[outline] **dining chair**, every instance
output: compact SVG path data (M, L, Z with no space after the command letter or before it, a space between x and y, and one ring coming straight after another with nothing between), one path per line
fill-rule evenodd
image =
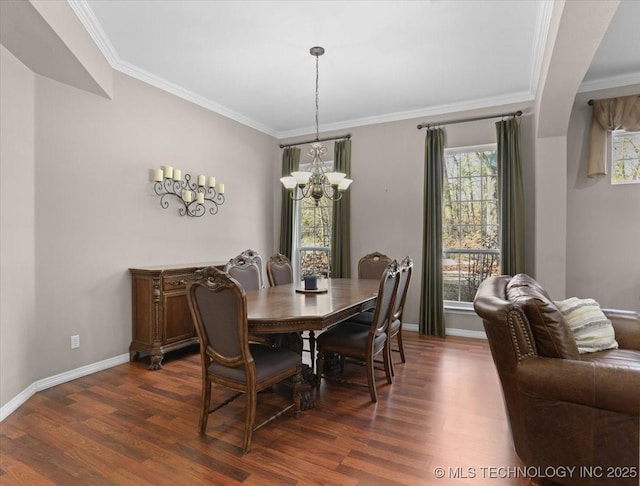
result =
M408 255L400 262L400 268L401 272L395 298L393 309L390 320L389 326L387 347L389 355L389 359L392 375L395 374L393 361L391 358L391 351L397 351L391 348L392 339L396 337L398 348L402 364L406 362L402 336L402 330L403 314L408 290L410 283L413 270L413 261Z
M393 260L388 256L376 251L360 258L358 265L358 279L379 279L389 263ZM373 309L369 309L351 319L352 320L361 322L364 324L371 324L372 313Z
M268 258L266 266L268 281L270 286L275 286L293 283L293 271L290 260L284 255L277 253ZM310 354L310 363L311 371L313 372L315 365L315 332L311 330L298 333L303 344L301 350ZM304 347L304 341L308 342L308 347Z
M301 383L302 357L296 352L283 348L276 348L249 343L246 296L241 284L226 273L210 266L197 272L187 290L188 304L199 339L202 369L202 392L199 425L199 434L205 434L209 415L244 394L247 400L243 446L243 453L251 451L253 432L290 409L300 410L300 399L296 384ZM258 425L255 425L257 393L293 376L293 402ZM232 397L210 410L212 382L237 391Z
M405 303L413 269L413 260L407 255L399 265L400 276L390 320L388 333L387 350L389 357L392 375L395 374L393 362L391 358L391 351L396 351L400 353L401 362L405 363L406 361L402 337L402 320ZM373 321L373 314L369 312L363 312L347 320L348 321L366 326L370 326ZM392 339L396 337L398 348L397 350L391 347Z
M327 354L334 353L341 356L341 367L343 366L345 357L352 358L365 363L367 383L372 402L377 402L377 393L374 372L374 358L381 354L383 359L386 378L388 384L392 384L392 379L388 353L386 349L387 333L389 322L399 280L398 264L394 259L386 268L380 278L379 290L371 326L365 326L350 321L343 322L324 332L317 338L318 354L317 362L318 376L316 386L319 387L322 378Z
M293 281L293 269L290 260L284 255L277 253L270 257L266 264L266 268L269 285L274 286L292 283Z
M259 253L251 249L247 249L237 256L229 260L225 267L225 271L242 285L245 291L256 290L264 287L262 272L262 258Z
M392 259L386 255L376 251L366 255L361 258L358 263L358 279L379 279Z

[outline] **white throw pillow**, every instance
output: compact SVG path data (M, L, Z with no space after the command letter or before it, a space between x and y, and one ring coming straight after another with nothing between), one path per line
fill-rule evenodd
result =
M565 300L554 302L562 314L574 335L579 353L587 353L596 352L609 349L618 349L618 344L615 337L614 329L611 322L605 315L600 308L599 304L593 299L581 299L573 297Z

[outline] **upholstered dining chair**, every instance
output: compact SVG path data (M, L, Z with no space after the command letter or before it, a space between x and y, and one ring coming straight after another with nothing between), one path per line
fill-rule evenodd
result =
M274 286L292 283L293 281L293 272L290 260L284 255L277 253L270 257L266 264L266 268L269 285Z
M358 278L363 279L379 279L385 270L388 264L392 262L392 258L377 251L366 255L361 258L358 263Z
M399 270L400 274L389 325L387 344L387 349L392 375L394 374L394 366L391 357L391 351L399 351L402 364L406 362L402 337L402 320L405 303L413 269L413 260L407 255L399 265ZM349 321L363 325L370 326L373 321L373 314L370 312L363 312L348 320ZM394 337L397 341L398 349L393 349L391 344Z
M389 263L393 260L388 256L376 251L363 256L358 263L358 279L379 279ZM370 324L372 315L368 315L374 311L371 309L352 319L357 321L361 320L365 324Z
M225 271L242 285L245 291L255 290L264 287L262 273L262 258L259 253L251 249L247 249L237 256L229 260L225 267Z
M293 383L301 383L301 355L288 349L249 344L246 296L241 284L226 273L210 266L197 272L193 282L189 284L187 292L188 304L199 339L202 369L202 392L199 425L199 434L205 434L209 415L244 393L247 400L243 448L244 453L251 451L253 432L292 407L297 413L300 409L299 391L293 386L293 403L256 426L256 408L258 392L293 376ZM210 410L212 382L237 391L232 397Z
M376 380L374 374L374 357L382 355L387 383L391 385L392 379L389 358L386 346L388 326L399 280L398 263L394 260L387 267L380 278L380 282L372 324L367 326L352 322L343 322L324 332L317 338L318 354L317 364L318 378L316 385L319 388L323 373L327 354L334 353L341 356L341 368L345 357L353 358L359 361L364 361L366 370L367 384L372 402L377 402Z

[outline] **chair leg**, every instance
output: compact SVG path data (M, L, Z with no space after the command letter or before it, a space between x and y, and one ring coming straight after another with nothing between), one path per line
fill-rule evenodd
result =
M374 372L374 363L373 356L369 355L366 360L366 368L368 388L369 388L372 403L373 402L377 402L377 396L375 379Z
M309 346L310 350L311 372L314 372L315 368L315 342L316 344L315 331L311 330L308 335Z
M248 390L246 394L247 396L247 405L246 416L245 431L243 443L243 453L251 452L252 442L252 437L254 429L256 412L257 393L255 388Z
M397 334L397 339L402 363L406 362L404 350L403 345L402 332L402 328L400 327Z
M316 388L320 388L320 385L322 377L324 366L324 353L319 350L317 355L316 366L317 371Z
M211 382L205 377L203 381L202 393L201 400L201 406L199 424L199 434L205 434L209 415L210 402L211 394Z
M391 357L391 347L388 338L382 351L383 355L383 361L386 378L388 384L393 384L393 377Z
M392 357L392 351L391 346L390 339L387 339L384 350L385 355L385 359L388 361L390 369L391 375L392 377L395 376L395 371L393 362Z

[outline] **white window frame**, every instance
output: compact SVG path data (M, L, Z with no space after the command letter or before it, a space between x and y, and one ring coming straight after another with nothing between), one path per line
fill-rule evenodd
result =
M447 148L444 151L445 159L448 154L455 153L463 153L483 151L497 151L497 143L490 143L486 144L482 144L469 146ZM466 314L467 313L473 312L473 302L465 302L457 300L450 300L444 299L444 306L447 311L458 311ZM486 249L478 249L478 253L486 253ZM492 250L500 256L500 247L496 250ZM499 212L499 200L496 198L497 208ZM443 247L443 258L447 249ZM444 192L442 202L444 207ZM498 226L500 223L499 218L498 220ZM458 250L464 251L462 248ZM497 232L500 232L499 227ZM500 245L498 242L498 248Z
M640 141L640 131L633 132L622 130L611 131L609 151L610 166L611 176L611 184L614 185L632 184L636 184L640 183L640 179L630 180L619 180L621 181L615 179L615 170L614 165L616 161L614 154L614 150L615 140L617 137L631 135L638 138Z

